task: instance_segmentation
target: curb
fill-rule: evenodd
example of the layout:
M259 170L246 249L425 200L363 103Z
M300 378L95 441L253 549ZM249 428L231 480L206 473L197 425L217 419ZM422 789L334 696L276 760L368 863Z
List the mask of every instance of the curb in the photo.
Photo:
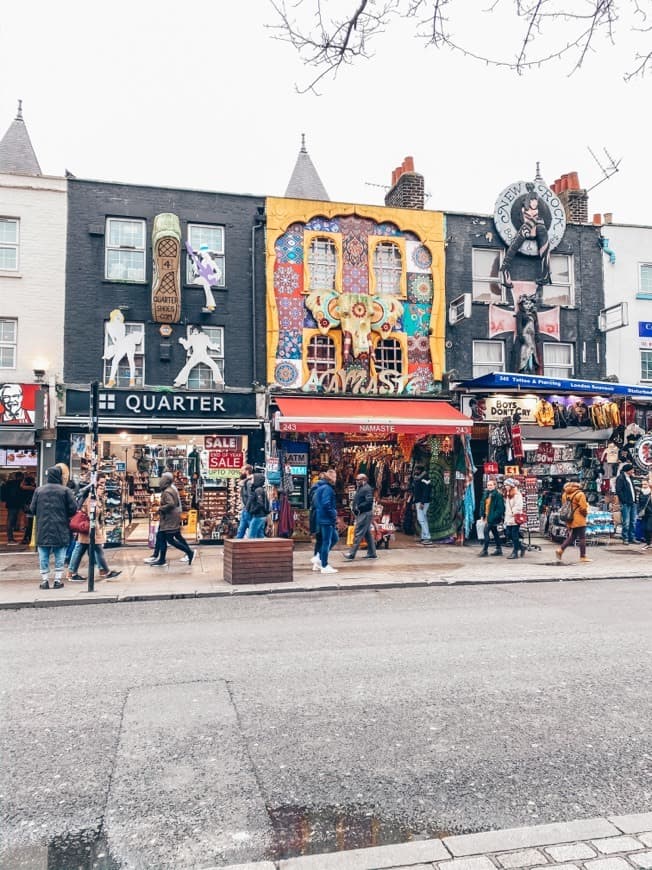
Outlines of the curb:
M633 835L652 831L652 811L629 815L591 818L533 826L490 831L338 852L310 855L273 861L268 860L234 865L222 866L221 870L390 870L423 870L437 867L442 870L494 870L498 867L507 868L548 867L552 870L560 866L553 855L545 857L536 849L573 844L587 848L593 859L588 863L596 866L609 857L611 867L632 868L625 859L615 856L633 852L634 867L648 867L649 847L645 841L627 843L624 834ZM579 862L586 864L586 854ZM220 870L217 865L206 870Z
M294 594L361 591L380 591L390 589L420 589L432 587L518 585L516 584L586 582L590 580L642 580L651 579L649 574L614 575L602 577L574 576L568 577L534 577L508 578L487 580L444 578L429 580L374 582L355 583L329 584L305 586L301 585L277 587L273 584L259 587L234 587L230 589L213 591L132 593L99 596L94 598L36 599L29 601L0 601L0 610L12 610L97 604L108 604L210 598L226 598L269 595L274 594Z

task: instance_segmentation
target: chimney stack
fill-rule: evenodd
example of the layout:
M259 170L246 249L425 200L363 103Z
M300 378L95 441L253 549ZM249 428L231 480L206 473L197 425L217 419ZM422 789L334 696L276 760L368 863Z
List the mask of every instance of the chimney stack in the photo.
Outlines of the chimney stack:
M404 159L403 163L392 172L392 186L385 196L385 206L390 207L417 209L423 210L425 204L424 181L423 176L415 171L413 157L409 156Z
M581 188L577 172L571 172L563 175L554 182L551 189L559 198L565 210L567 221L571 223L589 223L588 208L588 194L586 190Z

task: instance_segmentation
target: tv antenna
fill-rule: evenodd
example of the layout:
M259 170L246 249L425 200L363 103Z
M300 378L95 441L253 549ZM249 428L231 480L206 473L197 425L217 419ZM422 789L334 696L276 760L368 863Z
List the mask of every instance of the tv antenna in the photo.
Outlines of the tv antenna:
M609 153L606 148L603 148L604 154L608 162L601 162L589 146L587 146L587 149L599 167L603 175L601 179L587 189L587 193L608 179L619 171L619 166L622 161L622 158L616 161Z
M392 187L392 185L387 185L369 182L364 182L365 185L381 189L385 191L389 191ZM431 197L431 193L428 192L424 192L424 202L427 202Z

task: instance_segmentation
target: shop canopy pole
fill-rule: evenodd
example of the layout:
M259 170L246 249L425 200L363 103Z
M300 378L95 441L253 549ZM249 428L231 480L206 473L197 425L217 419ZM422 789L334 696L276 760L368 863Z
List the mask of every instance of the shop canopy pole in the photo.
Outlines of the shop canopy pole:
M90 521L89 540L89 551L88 556L89 560L88 575L88 592L94 592L95 552L96 524L96 494L98 459L99 420L98 415L99 393L99 382L94 380L91 384L90 397L90 414L89 425L92 435L91 453L90 504L89 517Z

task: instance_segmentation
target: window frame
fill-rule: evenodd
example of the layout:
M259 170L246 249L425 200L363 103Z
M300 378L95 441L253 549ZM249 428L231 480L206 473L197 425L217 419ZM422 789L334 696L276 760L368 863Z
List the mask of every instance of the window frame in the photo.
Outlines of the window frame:
M147 220L140 218L123 217L113 216L107 216L105 224L105 237L104 254L105 258L104 279L108 281L119 283L138 284L145 284L147 281ZM116 277L112 277L109 273L109 252L114 251L125 251L134 253L142 253L142 278ZM111 229L111 224L114 223L129 223L140 224L142 227L142 246L128 245L110 245Z
M648 348L639 348L639 374L641 383L647 383L652 382L652 349ZM648 377L643 377L643 358L645 354L649 354L650 358L650 366L649 364L650 376Z
M191 238L191 233L192 229L204 229L219 230L221 234L221 250L214 250L209 247L209 252L214 260L218 260L221 266L222 277L220 283L212 284L210 288L219 289L225 289L226 285L226 257L225 253L226 241L226 228L224 224L212 224L193 222L188 222L186 229L186 240L196 252L199 247L194 245ZM186 269L185 284L194 287L202 287L201 283L199 279L194 277L192 273L192 261L186 249Z
M575 287L574 264L574 258L573 254L567 253L552 252L550 256L551 274L552 277L552 266L555 258L565 258L568 265L568 283L555 283L547 284L542 286L542 304L567 308L575 308ZM567 288L568 302L561 302L549 298L554 288Z
M542 356L543 376L558 379L568 379L574 377L575 363L575 345L571 342L542 342ZM557 348L566 347L570 349L570 365L566 366L558 363L546 365L546 348ZM548 370L552 368L564 370L564 374L553 374Z
M0 266L0 273L13 275L19 272L20 266L20 218L16 218L3 215L0 218L0 222L10 224L14 224L16 229L16 242L8 242L0 241L0 249L5 250L15 250L15 254L16 262L15 267L8 267Z
M637 298L649 299L652 298L652 262L644 261L639 262L637 271L638 279ZM643 289L643 270L647 268L650 270L650 289Z
M504 340L481 339L474 339L472 342L472 377L475 378L497 371L505 372L506 350ZM478 345L489 346L499 346L501 350L502 362L497 364L493 361L483 362L477 361L476 348Z
M407 271L406 238L398 236L369 236L368 241L368 263L369 285L369 294L398 299L407 299ZM401 268L399 278L399 290L398 294L390 293L383 293L379 288L379 283L375 261L377 249L385 245L391 245L399 250L401 261Z
M388 341L395 342L399 347L401 359L401 368L399 372L401 377L407 377L407 371L409 362L408 355L408 336L403 333L391 333L387 335L373 334L372 336L371 359L377 375L382 371L397 371L393 369L382 368L377 365L376 353L381 343Z
M340 331L329 331L325 333L318 329L304 329L302 336L302 378L303 384L307 383L313 374L314 369L309 366L309 358L308 354L313 338L318 337L328 339L333 342L335 351L334 366L332 370L333 374L342 369L342 335ZM320 372L318 377L325 373Z
M303 294L308 295L314 292L333 292L342 293L343 257L342 234L324 231L304 231L304 277ZM335 265L334 286L330 288L311 286L311 267L310 258L313 242L320 239L330 240L335 248L336 261Z
M116 374L116 383L114 389L118 389L144 387L146 383L145 371L146 355L145 337L146 335L145 323L141 321L125 321L125 328L129 331L134 332L134 329L129 330L128 327L139 327L141 338L139 344L142 348L142 352L135 352L135 372L136 376L134 386L130 385L127 379L127 384L121 383L120 374L120 367L122 363L118 365L118 370ZM103 384L108 384L112 359L103 359ZM106 349L106 329L110 321L108 319L104 321L104 346ZM137 375L139 358L141 358L141 368L142 372L141 383Z
M17 355L18 333L18 318L1 317L0 320L0 324L11 323L14 328L14 336L13 341L8 341L0 337L0 349L11 348L13 349L13 364L5 366L0 359L0 370L16 370L17 366Z
M492 246L476 246L472 247L471 266L471 290L472 302L485 305L496 304L503 304L507 303L507 291L501 280L500 271L506 251L502 248L496 248ZM478 275L476 268L475 257L476 253L487 253L492 252L494 256L498 255L499 270L499 274L495 276L490 276ZM488 299L476 297L476 282L487 287ZM491 284L496 284L500 289L500 297L496 294L492 294L489 288Z

